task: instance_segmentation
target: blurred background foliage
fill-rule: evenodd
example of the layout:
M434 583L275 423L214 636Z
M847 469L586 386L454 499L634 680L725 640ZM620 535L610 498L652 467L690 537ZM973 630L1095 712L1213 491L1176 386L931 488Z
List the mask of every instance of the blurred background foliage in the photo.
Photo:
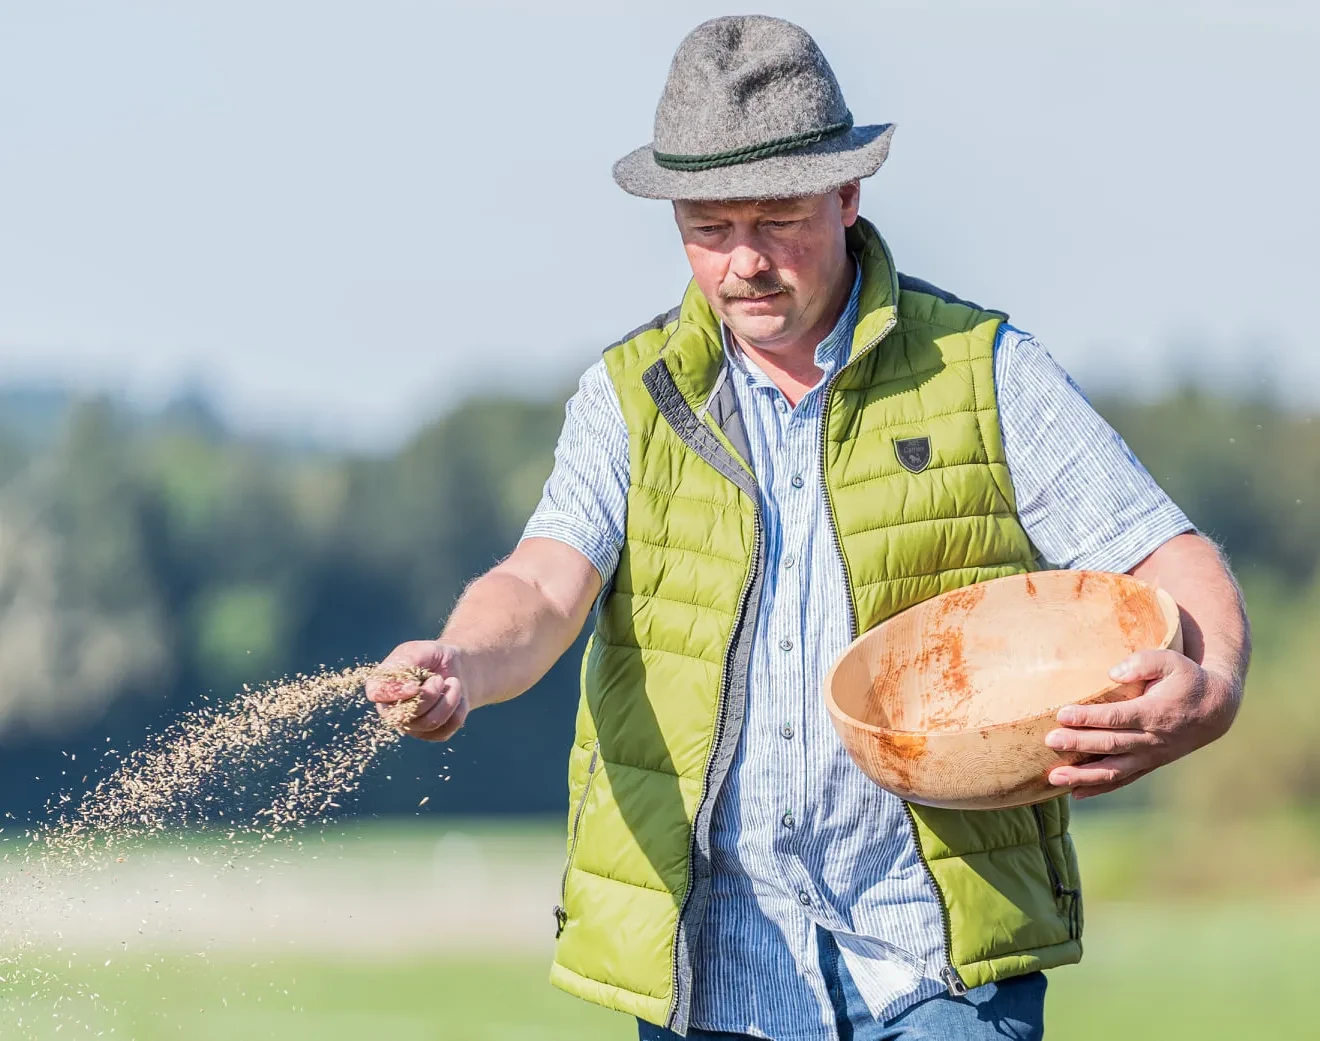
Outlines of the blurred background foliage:
M429 424L393 454L354 455L245 437L225 429L201 399L182 400L155 414L137 413L112 401L0 395L0 773L11 812L36 812L60 782L78 788L62 755L130 745L208 692L222 697L245 682L382 657L400 639L433 636L465 583L511 550L549 471L567 389L548 401L476 397ZM1320 624L1320 423L1265 399L1239 400L1191 387L1159 401L1100 400L1097 405L1198 525L1224 545L1247 591L1257 649L1245 707L1228 740L1085 810L1176 808L1223 824L1271 809L1320 804L1320 719L1313 688ZM572 651L528 697L478 713L448 752L410 742L391 768L393 784L368 785L356 809L365 814L411 813L442 772L453 776L427 807L438 814L542 814L564 808L564 755L570 739L578 654Z

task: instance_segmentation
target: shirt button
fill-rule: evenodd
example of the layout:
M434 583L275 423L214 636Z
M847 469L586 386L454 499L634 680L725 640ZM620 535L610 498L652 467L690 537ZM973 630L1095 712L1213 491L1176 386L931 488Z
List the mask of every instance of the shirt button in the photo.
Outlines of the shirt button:
M776 399L775 404L776 409L781 413L787 412L788 408L787 402L781 397Z
M778 643L781 650L786 652L791 650L793 646L792 640L788 638L784 638Z
M784 828L791 830L795 824L794 816L791 810L784 813L781 819L781 822Z
M787 740L792 738L794 734L794 727L789 723L784 723L781 728L780 731L782 737Z
M792 568L796 562L796 558L791 554L787 554L784 559L784 568Z
M802 488L805 482L801 474L794 474L791 479L791 485L795 488Z
M797 895L800 903L804 906L810 906L811 902L811 898L804 888L799 890Z

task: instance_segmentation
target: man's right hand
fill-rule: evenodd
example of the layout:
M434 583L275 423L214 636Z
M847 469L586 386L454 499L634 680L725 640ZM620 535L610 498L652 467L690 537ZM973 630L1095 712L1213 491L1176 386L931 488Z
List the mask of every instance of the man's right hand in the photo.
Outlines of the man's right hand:
M452 737L463 724L471 707L461 674L459 648L437 641L410 641L397 646L378 667L382 673L422 670L430 674L425 680L374 678L366 682L366 695L384 716L396 702L417 698L412 719L400 728L405 733L428 741L445 741Z
M532 687L571 645L582 628L602 584L596 567L579 551L550 537L523 538L512 554L466 588L447 621L440 640L403 642L380 664L379 675L366 684L367 696L392 722L398 718L390 709L398 702L417 697L413 718L400 729L425 740L446 741L462 726L470 709L509 700Z

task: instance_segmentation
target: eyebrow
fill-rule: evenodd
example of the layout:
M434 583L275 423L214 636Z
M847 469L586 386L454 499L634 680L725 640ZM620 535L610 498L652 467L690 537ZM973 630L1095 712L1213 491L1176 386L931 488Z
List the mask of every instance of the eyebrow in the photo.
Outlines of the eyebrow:
M714 211L698 207L693 207L683 214L686 219L702 221L717 221L730 219L727 215L723 214L718 211Z
M771 207L756 206L755 217L776 219L785 217L802 215L802 208L799 202L793 201L787 201ZM685 219L692 221L709 222L721 222L737 219L719 211L706 209L699 206L693 206L685 215Z

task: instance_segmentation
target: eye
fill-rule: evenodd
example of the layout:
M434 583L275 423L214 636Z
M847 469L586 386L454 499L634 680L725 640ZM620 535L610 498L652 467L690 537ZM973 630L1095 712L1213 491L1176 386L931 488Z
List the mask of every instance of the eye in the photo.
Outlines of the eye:
M786 228L792 226L799 222L792 220L768 220L763 222L766 226L774 228Z
M720 226L708 225L703 225L701 226L696 226L694 230L703 234L713 234L718 232L721 230Z

